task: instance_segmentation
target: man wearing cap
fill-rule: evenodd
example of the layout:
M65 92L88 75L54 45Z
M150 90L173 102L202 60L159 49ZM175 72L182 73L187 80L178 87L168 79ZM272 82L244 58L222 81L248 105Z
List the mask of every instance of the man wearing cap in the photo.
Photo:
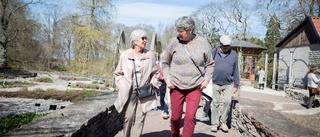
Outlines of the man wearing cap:
M238 59L237 53L234 50L230 49L231 39L228 35L224 35L220 37L220 47L212 49L212 54L214 60L215 67L212 78L212 87L213 93L212 97L211 116L211 125L212 123L211 132L217 132L218 128L225 132L228 132L227 120L229 116L230 108L231 106L232 94L238 91L239 84L240 80L239 78ZM219 111L220 106L223 108Z

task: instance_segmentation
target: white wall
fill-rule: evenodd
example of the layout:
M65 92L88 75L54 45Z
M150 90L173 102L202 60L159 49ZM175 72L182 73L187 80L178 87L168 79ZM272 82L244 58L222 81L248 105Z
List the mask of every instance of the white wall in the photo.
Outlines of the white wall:
M286 48L288 47L282 48L280 50L279 54L278 77L284 76L288 78L289 78L289 71L290 55L290 51L293 51L292 70L292 81L293 83L295 79L300 78L306 78L306 76L309 70L310 61L309 60L309 55L310 51L316 51L320 50L320 46L319 44L317 45L311 45L298 47L294 47ZM306 81L303 82L306 84ZM289 82L288 80L287 83Z

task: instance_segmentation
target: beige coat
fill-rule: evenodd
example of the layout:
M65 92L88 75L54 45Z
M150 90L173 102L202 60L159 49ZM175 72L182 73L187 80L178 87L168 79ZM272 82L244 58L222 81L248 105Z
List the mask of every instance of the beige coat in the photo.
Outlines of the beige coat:
M133 49L128 49L121 54L120 57L117 67L114 73L115 77L115 83L118 89L118 97L114 103L115 108L116 108L119 113L123 110L125 105L129 99L130 94L132 93L134 69L133 61L134 61ZM139 85L140 86L146 85L147 83L151 82L151 84L157 88L158 88L158 84L157 86L159 75L160 75L155 62L156 61L154 53L145 49L141 57L141 79ZM141 104L143 113L144 112L146 112L156 107L157 107L156 100L156 96L151 96L153 97L149 97L142 99L138 100Z

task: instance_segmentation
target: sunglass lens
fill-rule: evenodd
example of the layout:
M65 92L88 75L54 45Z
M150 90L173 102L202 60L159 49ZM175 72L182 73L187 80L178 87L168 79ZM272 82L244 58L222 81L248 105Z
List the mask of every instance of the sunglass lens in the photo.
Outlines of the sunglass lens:
M140 39L144 40L147 40L147 37L143 37Z

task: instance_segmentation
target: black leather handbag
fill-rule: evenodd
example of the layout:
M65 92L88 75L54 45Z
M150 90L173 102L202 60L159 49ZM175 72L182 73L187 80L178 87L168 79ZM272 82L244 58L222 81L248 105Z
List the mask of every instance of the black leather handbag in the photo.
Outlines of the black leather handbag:
M150 83L141 87L138 87L136 90L138 94L138 98L140 99L152 96L154 96L156 91L155 87ZM138 82L136 72L135 65L135 61L134 64L135 74L134 72L135 76L135 78L137 86L139 85Z
M152 84L148 84L148 85L143 86L136 89L136 90L138 94L138 96L140 99L145 98L150 96L154 96L155 94L155 89L153 85Z

